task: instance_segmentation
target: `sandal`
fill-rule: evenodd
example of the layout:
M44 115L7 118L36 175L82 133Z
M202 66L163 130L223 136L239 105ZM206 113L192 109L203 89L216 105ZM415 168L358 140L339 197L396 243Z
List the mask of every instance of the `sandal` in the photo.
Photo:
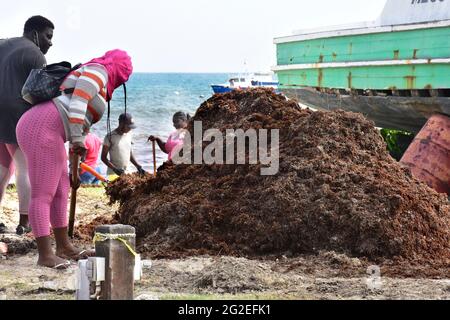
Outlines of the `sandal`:
M56 270L65 270L69 269L72 265L70 261L66 260L68 261L66 261L62 263L57 264L53 266L49 266L38 264L39 267L43 267L50 268Z
M90 257L94 257L95 255L95 250L82 250L76 255L74 256L80 260L81 258L86 259Z
M77 261L89 258L95 256L95 251L93 250L83 250L78 253L70 255L59 255L59 257L66 259Z
M18 225L16 229L16 234L20 236L31 232L32 231L31 227L25 227L21 225Z
M59 270L66 270L71 267L71 263L70 261L66 261L66 262L58 264L53 267L52 268L52 269Z

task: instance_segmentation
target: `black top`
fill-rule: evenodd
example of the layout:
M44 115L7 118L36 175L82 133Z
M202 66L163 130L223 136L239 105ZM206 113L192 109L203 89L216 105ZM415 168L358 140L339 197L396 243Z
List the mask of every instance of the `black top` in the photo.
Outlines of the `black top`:
M37 46L31 41L21 36L20 38L0 39L0 143L13 144L17 144L16 132L16 127L19 120L22 115L31 108L31 105L24 101L21 94L22 88L32 69L38 69L43 68L46 64L46 60L43 54Z

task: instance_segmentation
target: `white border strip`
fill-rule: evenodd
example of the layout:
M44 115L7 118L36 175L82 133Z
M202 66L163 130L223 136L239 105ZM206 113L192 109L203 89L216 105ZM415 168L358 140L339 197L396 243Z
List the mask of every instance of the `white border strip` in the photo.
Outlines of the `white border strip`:
M389 26L382 26L365 28L345 29L306 34L300 34L292 36L274 38L274 44L278 44L301 41L325 38L330 38L335 37L355 35L372 34L377 33L394 32L423 29L432 28L437 28L450 26L450 20L442 20L444 21L432 22L430 23L412 24Z
M350 62L330 63L297 64L276 66L272 67L272 71L302 70L307 69L316 69L335 68L354 67L377 66L409 65L432 64L450 64L450 58L445 58L443 59L425 59L403 60L393 60L371 61Z

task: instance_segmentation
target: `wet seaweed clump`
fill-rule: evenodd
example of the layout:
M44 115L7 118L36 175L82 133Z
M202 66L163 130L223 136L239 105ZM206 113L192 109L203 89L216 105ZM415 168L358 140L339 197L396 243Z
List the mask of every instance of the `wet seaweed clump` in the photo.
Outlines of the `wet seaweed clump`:
M200 106L192 120L188 129L193 140L194 132L194 121L202 121L203 131L213 128L225 133L227 129L279 129L279 172L271 176L261 176L262 164L232 165L223 164L201 165L175 165L169 162L159 168L157 176L136 181L127 176L108 188L111 200L120 202L119 218L121 223L134 225L137 229L139 249L154 257L173 257L198 254L220 254L252 257L274 255L296 255L329 251L377 260L398 258L413 261L437 261L448 264L450 260L450 207L446 196L437 193L417 180L388 154L385 143L373 123L359 114L341 111L321 112L300 109L296 102L265 88L215 95ZM209 143L203 142L204 149Z

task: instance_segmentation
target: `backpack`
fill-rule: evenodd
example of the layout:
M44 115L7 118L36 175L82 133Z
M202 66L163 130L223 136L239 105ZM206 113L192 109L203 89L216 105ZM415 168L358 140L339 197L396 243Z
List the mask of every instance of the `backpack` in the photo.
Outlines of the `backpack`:
M41 69L33 69L30 73L22 89L22 98L32 105L35 105L52 99L61 95L63 92L68 94L73 93L73 89L68 89L61 91L60 87L65 79L70 73L79 68L82 64L77 64L76 66L72 67L70 63L66 61L49 65Z

